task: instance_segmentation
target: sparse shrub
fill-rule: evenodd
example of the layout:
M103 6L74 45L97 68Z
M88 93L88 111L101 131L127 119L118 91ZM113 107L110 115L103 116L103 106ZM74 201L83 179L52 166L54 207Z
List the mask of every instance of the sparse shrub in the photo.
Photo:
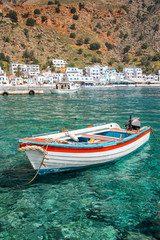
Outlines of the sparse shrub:
M125 54L123 58L123 62L128 63L130 62L130 58L129 54Z
M76 34L75 33L71 33L70 36L70 38L75 38L76 36Z
M116 24L117 23L117 19L115 17L113 20L113 24Z
M9 37L5 37L5 35L3 38L4 42L8 42L9 44Z
M73 24L70 26L70 30L71 29L75 30L76 29L75 24Z
M60 13L60 8L58 7L55 8L56 13Z
M124 38L124 41L127 37L128 39L128 33L124 34L123 40Z
M74 14L73 17L74 20L78 20L79 16Z
M138 10L136 16L138 19L141 19L140 10Z
M113 64L114 63L118 61L114 58L111 58L108 63L108 64L112 66Z
M126 5L122 5L121 8L125 10L127 14L128 13L129 13L128 7Z
M45 22L46 20L46 16L41 16L42 22Z
M48 1L48 5L53 5L54 4L53 1Z
M83 44L83 40L84 39L81 38L77 39L76 45L82 46L81 45Z
M28 18L28 17L30 13L28 12L23 14L22 15L23 18Z
M84 9L84 3L79 3L79 9L80 11L83 7Z
M34 12L34 14L38 14L37 15L41 13L39 9L35 9Z
M119 29L119 25L116 25L115 29L114 30L114 31L118 31Z
M122 31L120 31L120 33L119 37L122 38L124 37L124 35Z
M10 18L12 22L17 22L18 21L17 12L12 10L10 10L8 14L5 16Z
M102 28L101 24L99 23L97 23L96 27L100 29Z
M89 36L88 38L87 36L84 40L84 44L88 44L90 40Z
M111 31L108 31L107 34L107 36L110 36L111 35Z
M21 43L21 45L24 49L26 47L24 43Z
M72 14L76 13L76 8L74 7L73 6L70 10L70 11Z
M5 57L4 53L1 52L0 55L0 60L5 61Z
M148 12L151 12L154 6L152 5L150 5L147 9Z
M29 33L28 29L25 28L24 31L24 35L25 33L26 38L29 38Z
M92 63L101 63L101 59L95 56L93 56L91 60Z
M30 51L26 50L23 52L22 59L23 57L26 61L27 62L34 61L35 57L34 56L34 52L32 51L28 52Z
M139 38L140 41L144 39L144 36L142 35L140 35Z
M123 52L124 54L128 52L131 48L130 44L129 46L128 44L123 50Z
M153 29L154 29L155 32L158 32L160 27L159 28L159 24L156 24Z
M112 44L111 44L107 42L106 41L105 45L109 51L110 50L113 48Z
M148 44L149 43L144 43L141 45L141 49L147 49L149 47Z
M95 42L96 43L91 43L90 46L90 50L96 50L100 49L101 45L100 44Z
M99 55L101 55L103 53L100 51L95 52Z
M79 48L81 49L78 49L78 52L76 53L81 54L83 53L83 49Z
M34 26L35 23L34 19L30 18L28 18L26 22L26 25L29 26Z
M7 56L3 55L5 54L1 52L0 55L0 61L10 62L10 58L7 54Z
M68 67L75 67L75 64L74 63L70 63L69 62Z
M152 61L160 61L160 52L158 53L157 53L153 56Z

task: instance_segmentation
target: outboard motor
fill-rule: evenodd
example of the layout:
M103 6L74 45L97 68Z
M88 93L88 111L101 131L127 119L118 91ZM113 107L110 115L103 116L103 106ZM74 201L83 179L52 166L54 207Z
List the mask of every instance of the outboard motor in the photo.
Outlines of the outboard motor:
M126 129L131 131L134 130L139 130L141 125L140 122L139 118L132 118L131 115L129 121L128 119L126 126L125 124Z

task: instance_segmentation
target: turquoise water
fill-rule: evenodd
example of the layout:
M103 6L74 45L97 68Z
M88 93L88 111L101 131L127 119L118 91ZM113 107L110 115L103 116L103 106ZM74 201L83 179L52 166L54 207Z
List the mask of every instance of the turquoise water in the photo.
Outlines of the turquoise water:
M156 142L152 134L149 142L142 148L133 154L126 157L122 160L113 164L108 164L98 167L72 172L46 175L37 177L35 181L29 185L9 190L5 189L17 185L24 184L30 180L35 174L29 163L25 153L17 153L18 139L36 134L60 130L64 128L70 130L85 127L89 125L113 122L117 122L123 128L130 115L140 117L142 125L151 125L155 131L156 136L160 138L160 88L131 88L95 89L88 88L80 90L77 94L65 95L54 95L48 94L41 96L16 96L0 97L0 162L1 166L0 175L0 239L21 239L32 239L79 240L83 239L114 240L143 240L160 239L160 188L159 184L160 170L160 142Z

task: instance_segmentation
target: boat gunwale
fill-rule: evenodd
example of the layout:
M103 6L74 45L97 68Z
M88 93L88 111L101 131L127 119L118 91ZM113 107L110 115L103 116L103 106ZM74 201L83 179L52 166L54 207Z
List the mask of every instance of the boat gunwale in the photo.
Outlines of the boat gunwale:
M141 137L139 136L144 135L148 132L149 134L150 130L150 127L148 126L147 128L142 131L138 133L134 133L127 137L122 139L123 140L115 140L107 141L102 143L86 144L81 144L77 143L71 144L53 142L55 143L48 143L46 140L46 143L30 141L24 139L20 139L19 142L23 144L28 143L32 145L36 145L52 147L61 148L78 149L94 149L108 147L112 146L121 145L121 144L129 142L135 139Z

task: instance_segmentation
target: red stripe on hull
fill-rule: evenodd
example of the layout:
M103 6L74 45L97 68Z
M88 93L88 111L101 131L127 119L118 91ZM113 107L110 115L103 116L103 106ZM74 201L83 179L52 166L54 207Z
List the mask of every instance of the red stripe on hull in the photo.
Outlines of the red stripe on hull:
M107 146L105 147L88 149L72 148L69 146L69 148L57 147L48 146L47 151L58 152L62 152L79 153L84 153L99 152L111 150L119 148L125 146L134 142L146 135L150 132L150 128L149 130L137 137L131 140L124 143L118 143L117 145L111 146Z

